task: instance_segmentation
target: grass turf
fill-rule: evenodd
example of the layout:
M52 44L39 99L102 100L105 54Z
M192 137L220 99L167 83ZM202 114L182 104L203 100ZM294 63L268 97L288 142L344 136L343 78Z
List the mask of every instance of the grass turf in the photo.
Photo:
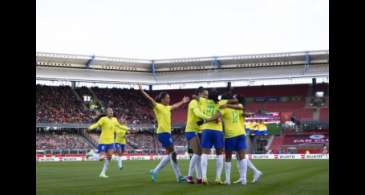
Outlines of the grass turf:
M208 164L208 179L211 183L207 186L176 182L174 174L170 164L158 174L157 183L152 183L148 171L157 165L158 161L123 161L124 169L119 170L115 161L111 162L107 175L110 177L106 179L98 178L98 176L102 166L102 162L45 162L37 163L36 168L36 189L37 195L99 195L106 194L111 195L124 194L171 195L190 194L195 195L232 194L267 195L324 195L329 194L329 169L328 160L253 160L254 165L264 173L258 184L249 184L245 187L238 184L232 184L229 186L212 184L215 178L215 160L210 160ZM238 178L238 174L235 159L232 163L231 181L233 181ZM187 174L188 160L181 160L179 163L183 175ZM251 181L252 177L252 171L248 170L248 180ZM225 178L223 167L222 180Z

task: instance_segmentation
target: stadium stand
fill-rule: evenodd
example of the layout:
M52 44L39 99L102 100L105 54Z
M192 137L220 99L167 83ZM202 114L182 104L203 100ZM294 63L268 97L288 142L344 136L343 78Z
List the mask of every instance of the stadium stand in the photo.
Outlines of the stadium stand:
M36 122L39 123L61 124L68 123L88 124L92 123L102 110L109 106L113 108L115 117L124 117L127 121L129 125L142 125L146 124L153 125L155 121L153 114L147 103L138 90L131 89L86 87L79 87L73 88L69 86L47 86L37 85L36 104ZM285 120L282 116L281 122L284 123L294 116L297 121L312 121L315 110L307 105L307 98L311 92L311 85L287 85L285 86L262 86L234 88L233 93L242 95L247 98L246 110L254 113L271 112L286 113ZM37 149L60 149L83 147L82 143L86 143L85 148L94 147L84 140L89 139L95 146L98 141L98 133L93 132L82 135L78 135L74 134L75 139L71 139L72 135L66 135L62 137L55 135L47 135L37 134ZM150 130L133 132L127 135L128 142L126 148L129 153L157 153L160 145ZM286 130L283 135L280 125L268 125L271 135L280 135L274 137L269 149L274 153L278 153L282 150L288 151L289 143ZM174 125L183 125L178 128L182 129L186 121L186 114L187 104L172 112L172 121ZM171 97L171 104L180 101L183 96L187 96L191 97L195 90L189 89L182 90L167 90ZM176 146L186 146L186 141L181 131L174 131L173 138ZM320 121L328 122L328 103L324 107L320 108ZM310 146L295 148L300 151L309 149L315 153L318 148ZM299 128L305 129L312 128L313 124L303 122ZM320 83L316 89L325 91L328 90L328 85L321 85ZM162 91L149 91L152 97L156 96ZM62 145L63 139L69 140L70 145ZM258 143L261 149L267 141L263 140ZM84 96L90 96L92 101L84 101ZM79 145L72 144L81 138ZM96 104L96 108L91 105ZM303 139L299 137L295 139ZM328 96L326 100L328 102Z
M52 133L37 133L36 138L36 149L39 150L47 150L54 149L58 150L63 149L63 150L72 149L91 149L94 147L93 146L89 144L85 138L77 134L72 134L64 132L54 132Z

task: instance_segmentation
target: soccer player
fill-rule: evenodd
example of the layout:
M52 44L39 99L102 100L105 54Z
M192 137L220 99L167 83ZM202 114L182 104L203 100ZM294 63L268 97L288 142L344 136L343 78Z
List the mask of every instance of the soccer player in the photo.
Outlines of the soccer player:
M247 159L245 159L246 139L246 133L244 127L243 119L243 104L237 104L242 110L234 109L228 107L227 100L222 100L223 105L220 106L221 110L221 115L224 126L225 150L225 173L226 177L225 184L230 185L231 183L230 172L231 174L231 164L232 152L236 151L239 162L239 170L241 182L242 186L247 184L246 174L247 172Z
M150 170L150 174L152 179L152 181L156 182L158 172L167 165L170 160L170 162L178 182L182 182L186 180L181 174L180 170L177 163L177 157L176 153L174 149L173 141L171 137L171 111L181 106L189 101L189 97L184 97L180 102L170 105L170 98L169 94L165 92L161 92L156 99L156 100L151 97L143 90L141 85L139 85L140 90L145 97L149 100L152 105L155 116L158 124L156 132L158 136L159 141L166 150L167 155L163 157L159 164L152 170Z
M221 175L223 167L223 158L224 158L223 154L224 144L223 129L221 121L219 117L218 120L210 121L206 121L201 125L202 133L201 147L202 147L201 163L202 175L202 184L208 184L207 176L208 156L210 153L212 147L214 146L216 153L216 177L215 182L218 184L225 184L221 180ZM219 116L218 93L214 90L209 91L209 99L202 97L199 99L200 107L203 113L209 117Z
M112 108L107 108L106 113L107 111L107 115L102 117L94 124L89 127L88 130L91 130L97 128L101 128L101 134L99 139L98 152L100 156L100 160L104 160L104 163L103 168L99 176L99 177L104 178L109 178L106 174L110 161L114 152L114 139L115 127L119 124L117 120L113 115L113 111Z
M126 139L126 135L128 130L128 128L124 119L120 119L120 123L122 123L116 126L115 146L115 150L116 150L118 166L121 171L123 167L122 160L122 156L125 150Z
M201 168L200 164L201 160L201 153L200 138L198 134L200 129L197 123L200 119L207 120L210 118L203 113L202 113L199 106L199 98L201 97L208 98L208 91L201 86L197 91L197 97L191 100L188 106L187 118L187 122L185 130L185 135L190 148L191 147L193 155L190 160L188 172L186 179L188 183L194 184L193 178L192 178L195 166L196 167L196 171L197 177L195 182L199 184L202 183Z
M259 120L259 121L256 127L257 131L256 130L256 135L262 136L264 135L268 135L268 132L267 127L264 123L263 120Z
M245 103L244 98L238 95L234 95L234 99L239 100L237 101L241 104L239 106L227 104L226 107L228 107L234 109L242 110L243 111L242 116L242 118L240 118L241 122L243 125L244 128L245 121L245 119L244 121L246 115L251 115L253 114L245 113L244 107ZM251 161L252 160L247 159L247 168L251 169L254 173L254 177L253 178L252 183L256 183L261 176L262 174L263 176L262 172L257 169ZM240 173L241 170L240 167L240 162L241 161L237 160L237 167ZM240 177L239 179L233 182L234 183L242 183L242 178ZM253 124L251 123L252 126L251 126L250 130L255 129L255 124ZM246 136L248 135L247 133ZM240 175L241 177L241 172Z

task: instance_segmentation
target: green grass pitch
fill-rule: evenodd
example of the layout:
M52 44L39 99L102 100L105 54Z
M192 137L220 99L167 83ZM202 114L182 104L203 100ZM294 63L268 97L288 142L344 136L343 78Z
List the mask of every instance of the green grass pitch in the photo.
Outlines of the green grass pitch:
M124 169L120 171L117 167L116 161L112 161L107 172L108 179L97 178L102 166L102 162L47 162L37 163L36 168L36 189L37 195L124 195L128 194L159 195L178 195L182 194L203 195L209 195L218 194L231 195L235 194L258 195L324 195L329 194L329 169L328 160L254 160L252 161L264 174L258 183L254 184L249 183L246 187L238 184L232 184L229 186L212 184L215 177L215 160L210 160L208 164L208 179L211 183L207 186L176 182L174 174L170 164L159 173L156 183L151 182L148 171L157 165L158 161L136 161L124 161ZM179 163L183 175L187 174L188 160L180 160ZM232 162L232 181L238 178L235 159ZM249 169L248 174L248 180L252 180L252 173ZM223 168L222 181L225 178Z

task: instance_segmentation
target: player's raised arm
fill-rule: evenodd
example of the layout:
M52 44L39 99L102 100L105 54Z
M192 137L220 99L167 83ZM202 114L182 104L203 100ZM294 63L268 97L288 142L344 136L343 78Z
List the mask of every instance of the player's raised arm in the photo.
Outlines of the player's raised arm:
M143 90L141 85L139 85L139 89L144 96L145 97L153 104L154 107L156 105L156 101L147 93Z
M176 103L171 106L171 110L173 110L178 108L184 104L188 102L189 102L190 98L186 96L185 95L181 101Z

